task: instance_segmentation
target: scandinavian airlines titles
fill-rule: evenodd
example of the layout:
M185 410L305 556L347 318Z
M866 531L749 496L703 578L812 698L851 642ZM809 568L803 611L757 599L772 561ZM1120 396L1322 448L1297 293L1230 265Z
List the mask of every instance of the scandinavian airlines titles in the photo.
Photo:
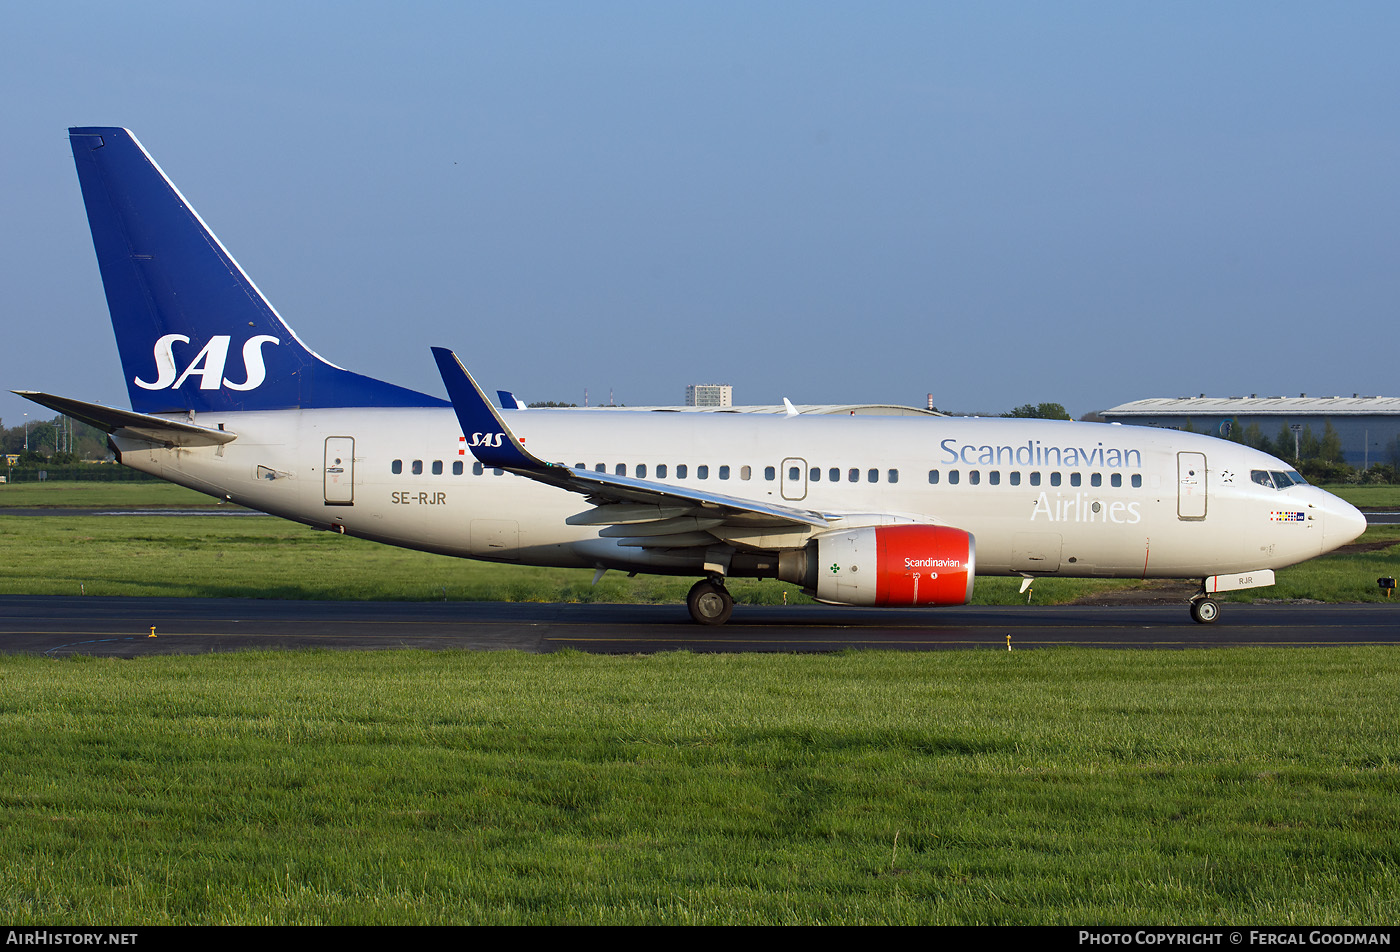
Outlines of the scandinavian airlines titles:
M1101 442L1091 448L1075 446L1048 445L1039 440L1031 439L1020 445L962 444L952 437L941 441L940 446L945 455L941 462L945 464L1092 467L1111 469L1131 468L1138 469L1142 467L1141 450L1107 447Z
M1030 518L1033 522L1043 515L1048 522L1069 522L1088 523L1097 522L1132 525L1141 521L1141 514L1138 502L1115 501L1107 504L1087 493L1077 492L1071 497L1066 497L1057 492L1053 500L1043 490L1038 496Z

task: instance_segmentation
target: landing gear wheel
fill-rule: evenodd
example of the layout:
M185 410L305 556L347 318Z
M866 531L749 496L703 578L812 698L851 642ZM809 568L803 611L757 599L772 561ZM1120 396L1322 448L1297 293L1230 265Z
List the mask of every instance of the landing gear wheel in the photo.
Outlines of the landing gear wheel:
M1219 615L1219 606L1214 600L1207 598L1200 598L1192 601L1190 607L1190 614L1193 621L1200 624L1210 624L1215 622Z
M733 599L721 582L707 579L696 583L690 590L686 600L691 617L696 623L704 625L721 625L728 621L732 613Z

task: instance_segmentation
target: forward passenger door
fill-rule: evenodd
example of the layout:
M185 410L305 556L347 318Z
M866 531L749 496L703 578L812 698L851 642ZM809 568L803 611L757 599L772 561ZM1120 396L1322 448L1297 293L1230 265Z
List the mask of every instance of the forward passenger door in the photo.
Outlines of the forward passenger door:
M1178 452L1178 515L1180 520L1204 520L1207 513L1207 477L1206 458L1204 454L1195 452Z

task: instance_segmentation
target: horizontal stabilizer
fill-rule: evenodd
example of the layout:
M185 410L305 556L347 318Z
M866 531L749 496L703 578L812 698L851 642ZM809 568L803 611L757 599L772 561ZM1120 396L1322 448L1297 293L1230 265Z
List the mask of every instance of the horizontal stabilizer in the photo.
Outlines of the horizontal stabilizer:
M236 434L220 429L213 429L190 423L170 420L160 417L33 391L11 391L18 395L110 434L125 436L165 446L204 446L226 444L236 439Z

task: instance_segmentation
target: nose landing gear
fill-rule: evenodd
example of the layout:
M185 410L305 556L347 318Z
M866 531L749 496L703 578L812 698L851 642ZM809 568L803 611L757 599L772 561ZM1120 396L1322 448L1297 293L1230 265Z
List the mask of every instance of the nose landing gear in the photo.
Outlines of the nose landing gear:
M1202 593L1192 598L1190 605L1190 615L1193 621L1200 624L1210 624L1215 622L1219 615L1219 606L1217 602Z

